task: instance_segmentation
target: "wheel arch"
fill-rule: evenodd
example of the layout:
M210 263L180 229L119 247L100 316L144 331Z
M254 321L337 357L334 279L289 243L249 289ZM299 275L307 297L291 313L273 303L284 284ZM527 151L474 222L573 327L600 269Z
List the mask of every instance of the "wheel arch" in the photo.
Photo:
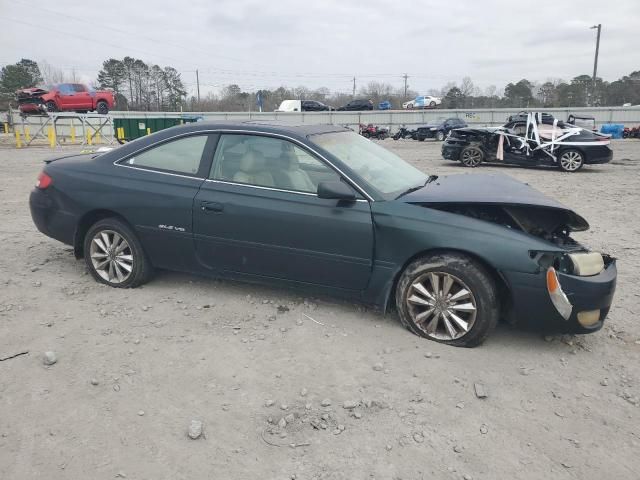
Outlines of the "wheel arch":
M420 258L436 254L459 254L464 255L472 259L482 266L491 276L497 288L497 295L500 306L501 317L505 317L511 307L512 301L512 294L511 289L507 281L503 275L485 259L475 253L462 249L439 247L420 251L409 257L399 269L395 273L390 287L385 296L385 301L383 310L386 314L391 304L395 309L395 298L397 286L400 278L402 274L410 263Z
M87 232L92 225L101 220L107 218L116 218L124 223L134 231L133 225L122 215L114 211L106 209L95 209L84 214L80 219L76 227L74 234L74 256L78 259L83 258L84 254L84 239Z

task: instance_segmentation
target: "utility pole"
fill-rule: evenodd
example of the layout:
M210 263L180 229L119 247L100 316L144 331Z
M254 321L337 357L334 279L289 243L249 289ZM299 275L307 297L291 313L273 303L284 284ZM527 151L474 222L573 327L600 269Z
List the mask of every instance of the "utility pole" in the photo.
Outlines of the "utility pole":
M196 74L197 92L197 98L199 104L200 102L200 94L199 77L199 73L197 68L196 70Z
M404 80L404 95L403 100L406 100L407 94L408 84L407 86L407 81L409 77L406 72L403 76Z
M355 97L356 93L356 78L354 75L353 80L353 92L352 96Z
M601 31L601 24L590 27L590 29L597 29L597 33L596 48L595 53L593 74L592 81L592 87L591 106L595 106L596 88L596 80L598 59L599 51L599 47Z

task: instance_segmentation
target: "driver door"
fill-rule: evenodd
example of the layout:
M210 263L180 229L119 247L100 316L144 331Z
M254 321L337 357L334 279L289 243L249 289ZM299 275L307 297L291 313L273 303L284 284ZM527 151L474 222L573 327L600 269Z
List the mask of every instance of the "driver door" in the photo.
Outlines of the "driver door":
M340 180L339 174L302 146L285 139L266 135L221 134L209 178L201 187L194 201L194 232L198 261L209 269L280 279L352 290L363 290L368 283L372 266L373 242L373 227L369 203L363 199L347 202L319 198L316 193L318 182Z

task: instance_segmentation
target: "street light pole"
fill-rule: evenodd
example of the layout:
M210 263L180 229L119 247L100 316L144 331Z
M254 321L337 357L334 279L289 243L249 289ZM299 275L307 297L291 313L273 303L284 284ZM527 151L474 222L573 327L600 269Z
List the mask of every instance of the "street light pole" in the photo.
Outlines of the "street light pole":
M600 38L601 32L601 24L590 27L590 29L597 29L597 33L596 48L595 53L593 74L592 81L592 87L591 106L594 106L595 102L596 86L596 80L598 59Z

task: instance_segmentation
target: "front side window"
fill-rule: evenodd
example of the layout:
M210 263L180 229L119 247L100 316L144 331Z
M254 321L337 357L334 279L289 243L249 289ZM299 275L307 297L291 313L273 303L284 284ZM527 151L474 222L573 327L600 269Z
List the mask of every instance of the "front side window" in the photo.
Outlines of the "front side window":
M321 181L334 181L339 180L339 176L334 171L304 149L289 141L272 137L255 135L223 134L218 143L210 178L217 180L285 190L309 193L316 193L318 185Z
M58 86L58 90L61 95L69 95L74 93L73 85L69 84L61 84Z
M196 135L171 141L134 155L123 162L123 165L133 166L183 174L192 175L198 172L200 164L208 137L207 135Z

